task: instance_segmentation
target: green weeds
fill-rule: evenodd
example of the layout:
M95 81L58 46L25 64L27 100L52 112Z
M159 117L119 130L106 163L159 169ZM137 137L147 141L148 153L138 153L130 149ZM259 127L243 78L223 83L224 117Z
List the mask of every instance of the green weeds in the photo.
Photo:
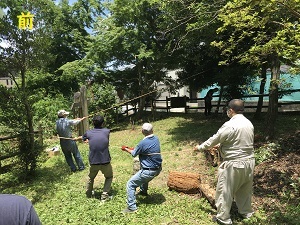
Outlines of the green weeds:
M225 120L224 118L207 119L197 113L195 116L187 115L174 116L152 122L154 126L154 133L159 136L162 149L163 161L163 172L150 183L149 197L137 197L138 210L135 214L124 215L120 212L126 207L126 182L131 177L133 168L133 158L120 149L122 145L135 146L143 137L140 131L140 124L136 125L133 130L130 126L123 130L116 130L111 133L110 142L110 150L114 175L112 189L113 199L102 204L97 198L86 199L85 194L85 187L87 179L88 169L74 173L70 172L62 154L45 160L45 156L42 157L34 179L26 183L20 183L15 180L12 172L0 174L1 192L18 194L26 196L32 201L39 216L44 225L63 225L68 224L79 225L129 225L133 224L166 225L211 225L211 218L216 212L205 199L198 196L192 196L169 190L167 186L168 174L170 170L180 170L188 172L196 172L192 166L199 164L200 153L194 155L193 150L194 145L202 142L215 133ZM234 214L233 219L236 225L283 224L297 224L299 216L299 207L287 206L287 213L278 212L269 218L264 210L257 210L253 218L246 220L242 220ZM258 162L264 161L274 156L273 145L267 144L256 150ZM94 184L94 188L98 196L101 195L104 179L102 174L98 174ZM88 166L88 144L78 143L84 162ZM209 171L202 171L209 176L215 176L216 168L211 167ZM290 188L299 189L299 183L294 183ZM59 144L57 140L47 144L55 146Z

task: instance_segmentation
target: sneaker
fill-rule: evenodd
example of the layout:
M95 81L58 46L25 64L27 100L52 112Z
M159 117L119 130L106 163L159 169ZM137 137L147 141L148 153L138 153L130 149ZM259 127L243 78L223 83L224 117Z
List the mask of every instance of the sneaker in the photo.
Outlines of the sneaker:
M101 199L101 202L105 202L111 200L112 198L112 196L109 196L109 194L105 192L103 192L100 199Z
M226 225L220 221L215 217L217 216L213 216L212 219L213 222L221 225Z
M248 219L252 217L254 213L253 211L252 213L242 214L241 215L242 218L244 219Z
M130 213L134 213L138 210L136 209L137 210L132 210L128 208L125 209L121 212L124 214Z
M139 193L138 191L136 195L147 196L148 196L148 193L146 192L139 191Z

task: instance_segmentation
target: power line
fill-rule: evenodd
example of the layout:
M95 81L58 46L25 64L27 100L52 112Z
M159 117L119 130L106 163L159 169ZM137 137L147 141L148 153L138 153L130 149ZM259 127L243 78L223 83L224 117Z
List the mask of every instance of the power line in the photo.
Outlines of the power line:
M133 102L132 101L143 97L155 92L157 92L157 90L153 90L153 91L147 93L136 97L131 99L124 102L119 103L112 106L106 109L98 111L101 112L105 112L109 110L125 104L129 102ZM84 117L81 118L83 119L88 118L95 115L96 113L96 112L94 113ZM60 139L73 140L73 138L61 137L57 137Z

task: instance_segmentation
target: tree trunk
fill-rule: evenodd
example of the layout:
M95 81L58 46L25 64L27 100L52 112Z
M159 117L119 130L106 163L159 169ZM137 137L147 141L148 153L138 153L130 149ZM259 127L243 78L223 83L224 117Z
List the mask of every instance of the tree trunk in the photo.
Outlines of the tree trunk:
M268 134L267 139L272 139L274 138L275 128L275 124L278 114L278 84L280 77L280 62L278 56L276 56L272 58L271 65L271 76L269 94L269 101L267 117L266 124L266 134Z
M88 108L87 97L87 93L86 86L83 85L80 89L80 93L81 111L82 117L88 117ZM86 119L82 121L79 126L80 126L79 132L79 136L83 135L89 128L89 123L88 119Z
M267 65L265 64L262 65L261 76L261 80L259 92L260 95L258 100L257 107L254 117L255 119L259 119L260 118L263 104L263 100L264 96L263 97L264 91L264 90L266 82L266 77Z
M26 159L26 166L27 172L31 173L32 172L36 169L37 164L36 163L36 157L34 153L34 146L35 148L34 140L34 136L33 117L32 112L30 104L28 100L28 97L25 86L25 70L21 70L22 84L22 92L23 96L22 98L25 110L26 116L26 120L28 128L29 142L29 148L26 152L25 154L29 154L25 157Z
M203 197L207 199L213 208L215 208L215 199L214 201L215 194L215 190L207 183L201 181L201 179L200 174L183 172L174 171L170 171L167 183L169 190L175 190L175 191L184 193L189 194L200 194L202 198Z
M215 112L217 114L219 111L220 106L222 98L224 86L222 84L220 87L219 97L217 105Z
M142 89L143 85L142 72L142 67L141 62L138 58L137 61L138 59L137 65L137 69L138 77L139 87L141 88L140 93L142 96L143 94L143 87ZM138 109L137 118L141 118L143 109L141 107L142 103L141 99L138 99Z
M145 106L145 102L146 96L144 96L147 92L148 91L147 87L148 83L148 76L147 74L143 74L142 69L142 61L139 61L137 67L138 65L138 72L139 82L140 92L140 96L143 96L141 97L140 97L138 102L139 102L137 117L137 119L141 119L142 118Z
M34 149L35 145L34 140L34 133L33 118L31 106L29 100L28 94L26 88L26 73L27 69L26 65L27 49L28 47L26 41L27 41L27 37L25 32L22 32L22 41L23 45L21 49L22 54L21 57L21 66L20 70L21 76L21 86L22 98L25 110L26 116L26 120L28 128L29 142L29 148L25 154L27 154L26 159L26 166L27 172L31 173L32 172L36 169L37 163L37 159L36 161L37 156L34 153Z

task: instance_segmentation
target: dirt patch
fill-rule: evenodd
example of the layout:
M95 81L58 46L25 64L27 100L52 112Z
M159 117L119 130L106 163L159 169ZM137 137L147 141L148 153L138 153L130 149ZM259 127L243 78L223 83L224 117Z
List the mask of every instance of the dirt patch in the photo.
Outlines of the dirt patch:
M276 149L270 160L261 163L255 167L254 178L254 183L253 206L254 210L263 209L268 216L279 212L289 214L287 206L292 206L295 208L299 204L300 194L300 180L299 176L300 172L300 142L299 144L300 137L297 135L290 135L279 140L280 149ZM154 181L166 187L166 180L168 180L169 172L172 171L199 173L202 185L204 184L209 193L214 193L217 179L217 167L213 167L205 155L201 153L196 154L190 149L196 144L192 143L187 145L188 147L179 151L175 154L168 154L163 157L170 158L174 165L170 163L165 164L162 174ZM263 142L255 142L255 149L268 144ZM205 197L200 192L199 194L189 195L193 198L201 198ZM165 161L171 161L169 159Z
M270 160L263 162L256 166L254 180L254 195L253 200L254 208L263 208L268 215L275 211L279 211L284 213L288 211L287 205L292 205L296 207L299 204L300 192L299 184L300 186L300 132L296 131L295 133L279 138L278 141L280 148L275 151L275 156Z
M299 176L300 172L300 152L299 148L300 146L299 142L300 138L299 135L292 135L287 137L281 138L279 143L281 148L276 150L275 154L272 159L261 163L255 167L254 178L254 185L253 206L254 210L262 209L269 215L274 213L275 211L284 213L288 210L287 205L292 205L295 207L299 204L300 194L300 180ZM193 170L199 172L201 178L201 182L205 183L210 192L213 194L216 186L217 172L217 168L212 165L204 156L204 154L198 154L197 159L193 161ZM256 148L264 144L262 143L256 143ZM177 168L184 170L189 168Z
M299 202L299 185L300 163L300 158L299 154L293 152L278 156L277 158L271 161L264 162L255 167L254 188L254 201L253 203L255 208L263 207L266 212L276 208L283 212L286 211L286 201L290 204L297 205Z

